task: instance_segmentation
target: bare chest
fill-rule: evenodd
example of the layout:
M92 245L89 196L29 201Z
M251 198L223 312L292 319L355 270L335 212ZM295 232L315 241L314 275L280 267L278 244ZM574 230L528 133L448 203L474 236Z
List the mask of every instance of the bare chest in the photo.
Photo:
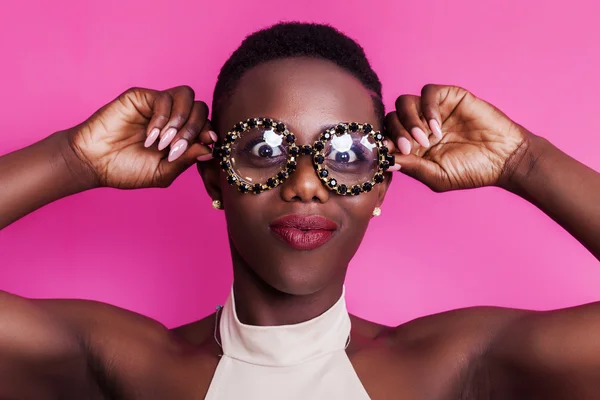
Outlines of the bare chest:
M372 344L364 348L349 349L348 358L359 380L371 399L397 399L410 400L457 399L457 393L466 392L462 386L470 384L465 380L466 374L459 368L461 355L455 354L456 359L452 359L447 352L430 347L421 349L413 348L402 351L383 344ZM117 387L121 387L121 392L109 398L130 400L175 398L183 400L199 400L205 398L221 359L218 347L210 345L202 349L178 354L163 355L157 358L154 368L140 370L138 374L130 372L116 375L123 377L129 376L127 380L119 379ZM269 391L268 385L264 390Z

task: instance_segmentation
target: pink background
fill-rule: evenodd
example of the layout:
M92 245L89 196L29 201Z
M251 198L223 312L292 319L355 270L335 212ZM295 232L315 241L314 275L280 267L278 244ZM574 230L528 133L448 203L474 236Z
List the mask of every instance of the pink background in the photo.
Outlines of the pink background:
M214 1L173 0L161 3L137 0L67 1L23 0L4 5L0 18L0 111L0 154L25 146L55 131L77 124L131 85L160 89L188 83L196 90L197 98L209 102L219 68L245 35L280 20L329 22L362 43L384 85L385 104L389 107L401 93L416 93L428 82L461 85L494 104L534 132L548 138L560 148L595 169L600 171L600 100L600 31L597 20L600 8L596 1L373 1L273 1L222 0ZM538 309L558 308L600 299L600 267L597 261L560 227L527 202L501 190L492 188L436 195L417 182L398 173L380 218L374 220L359 252L350 267L347 283L349 311L379 322L395 324L427 314L460 307L485 304ZM223 214L212 209L197 172L191 168L167 190L120 191L102 188L53 203L0 232L0 289L31 297L69 297L101 300L145 314L173 326L203 317L224 299L232 278Z

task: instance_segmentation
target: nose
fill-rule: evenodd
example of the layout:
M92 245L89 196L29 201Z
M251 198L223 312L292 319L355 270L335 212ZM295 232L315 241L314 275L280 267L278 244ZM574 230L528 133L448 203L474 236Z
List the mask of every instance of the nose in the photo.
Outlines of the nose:
M328 201L330 193L324 186L319 179L314 169L311 156L304 155L297 158L297 165L296 169L282 185L280 193L283 200L289 202L298 201L307 203L312 202L324 203Z

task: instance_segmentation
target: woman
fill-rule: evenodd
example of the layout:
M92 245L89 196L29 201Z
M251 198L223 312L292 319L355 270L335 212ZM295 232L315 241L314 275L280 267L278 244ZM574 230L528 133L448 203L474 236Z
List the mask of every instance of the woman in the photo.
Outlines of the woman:
M397 327L381 326L347 314L343 284L348 263L357 250L370 219L378 215L394 170L410 175L437 192L498 185L530 201L553 218L600 259L600 175L565 154L544 139L533 134L489 104L459 87L426 85L420 96L399 96L395 110L384 117L380 82L357 44L328 26L290 23L275 26L249 36L222 67L213 98L212 121L207 121L208 109L187 86L163 91L131 88L79 126L53 134L39 143L0 158L0 186L7 188L0 200L0 226L5 226L45 204L74 193L102 186L120 188L165 187L195 162L215 207L226 212L235 279L225 307L199 321L171 330L148 318L102 303L78 300L31 300L0 292L0 398L15 399L368 399L596 399L600 390L600 348L594 331L600 328L600 305L594 304L546 313L476 306L422 318Z

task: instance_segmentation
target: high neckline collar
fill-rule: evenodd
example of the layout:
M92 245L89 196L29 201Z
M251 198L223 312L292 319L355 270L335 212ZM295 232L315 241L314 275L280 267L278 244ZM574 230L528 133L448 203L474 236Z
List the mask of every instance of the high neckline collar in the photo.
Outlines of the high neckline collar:
M345 301L345 287L341 296L333 306L320 315L310 320L295 324L275 326L260 326L243 324L238 318L235 305L233 286L230 294L221 311L220 328L223 355L253 364L267 366L288 366L300 364L333 352L344 349L350 334L351 324Z

